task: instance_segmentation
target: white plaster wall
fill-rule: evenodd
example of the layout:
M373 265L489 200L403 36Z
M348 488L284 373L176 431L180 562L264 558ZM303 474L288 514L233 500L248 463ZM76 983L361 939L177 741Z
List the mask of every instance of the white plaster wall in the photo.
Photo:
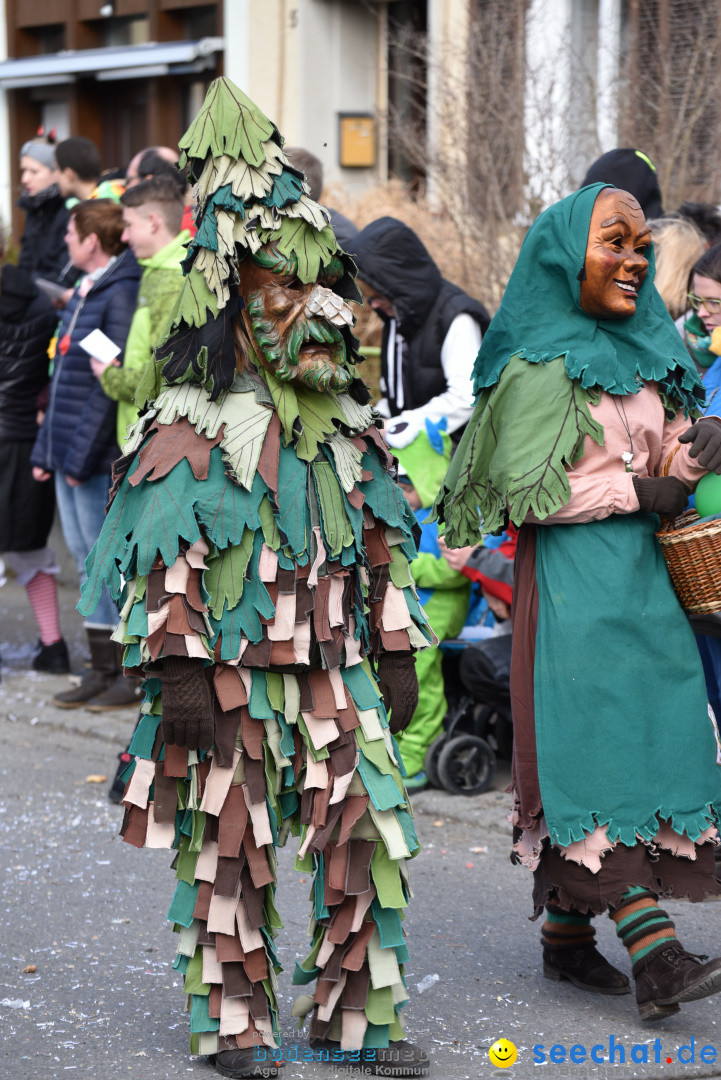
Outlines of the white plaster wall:
M362 168L341 168L339 161L339 113L348 112L376 115L378 110L379 20L377 13L360 3L349 3L342 0L302 0L300 7L299 69L297 126L294 132L285 131L288 140L305 147L320 158L324 166L325 182L354 190L364 189L375 181L377 170ZM379 144L377 125L377 161Z

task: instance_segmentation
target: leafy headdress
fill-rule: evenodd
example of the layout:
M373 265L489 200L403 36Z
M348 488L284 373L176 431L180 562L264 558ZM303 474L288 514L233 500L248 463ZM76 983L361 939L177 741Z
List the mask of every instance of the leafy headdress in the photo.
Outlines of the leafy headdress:
M322 274L331 274L333 292L343 300L360 300L353 261L337 244L326 210L310 198L303 174L290 165L282 150L283 140L277 128L239 88L224 76L212 82L199 114L180 141L180 165L195 188L197 230L183 264L185 282L167 324L165 337L139 388L135 401L141 406L158 395L161 385L190 381L203 384L213 401L232 385L237 370L232 325L244 302L238 294L238 263L247 258L285 273L293 273L304 283L314 283ZM356 376L354 364L361 360L356 340L347 324L339 329L345 344L345 366L353 377L348 392L362 404L368 400L367 389ZM268 382L275 380L258 365L259 374Z

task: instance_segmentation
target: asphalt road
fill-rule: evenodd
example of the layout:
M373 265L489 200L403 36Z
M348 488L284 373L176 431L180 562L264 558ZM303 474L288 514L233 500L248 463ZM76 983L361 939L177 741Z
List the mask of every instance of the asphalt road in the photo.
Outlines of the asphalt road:
M81 710L57 711L46 702L66 681L28 672L33 626L21 590L11 583L0 591L0 653L4 659L0 692L0 1073L2 1080L55 1080L62 1077L146 1080L216 1076L205 1060L190 1058L181 981L172 968L176 942L165 916L175 885L168 852L136 851L117 836L121 813L106 799L106 784L88 781L90 776L113 775L116 755L133 723L132 711L99 717ZM484 1080L505 1075L513 1079L666 1078L721 1076L721 1066L704 1062L699 1054L706 1045L721 1049L721 996L683 1007L679 1016L650 1029L639 1022L632 996L604 998L544 980L540 972L539 925L529 921L530 875L509 863L505 795L499 789L471 799L426 790L413 798L423 851L410 867L415 895L406 922L412 961L405 967L410 997L406 1011L409 1036L429 1049L436 1080ZM293 850L280 854L278 904L286 925L279 938L281 1004L286 1047L307 1045L289 1015L295 992L289 981L295 958L305 955L310 880L292 871ZM686 947L695 951L721 952L721 904L693 905L675 902L668 905ZM63 589L63 625L78 662L82 652L82 631L72 609L73 591ZM289 1061L282 1073L287 1080L345 1075L337 1067ZM503 1071L490 1064L487 1048L502 1036L517 1045L518 1061ZM606 955L626 971L629 965L607 919L598 919L599 940ZM602 1061L569 1062L569 1050L575 1044ZM607 1062L610 1038L618 1045L613 1065ZM426 976L439 976L421 990Z

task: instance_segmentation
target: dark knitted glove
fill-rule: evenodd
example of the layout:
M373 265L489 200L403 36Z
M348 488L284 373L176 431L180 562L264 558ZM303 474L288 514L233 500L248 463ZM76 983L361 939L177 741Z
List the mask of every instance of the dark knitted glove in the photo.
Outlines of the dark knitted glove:
M682 481L675 477L640 477L633 475L633 482L641 511L657 513L660 517L674 518L680 515L685 509L688 501L689 491Z
M406 729L410 723L418 703L418 685L413 654L405 652L388 652L381 655L377 662L377 675L380 689L386 709L389 714L389 728L394 735Z
M708 416L701 418L679 436L679 443L693 443L689 452L690 457L697 459L699 465L711 472L721 475L721 418Z
M162 669L159 673L162 685L161 708L161 734L165 742L195 750L209 750L214 741L214 720L212 691L204 673L204 664L200 659L177 656L167 656L162 659Z

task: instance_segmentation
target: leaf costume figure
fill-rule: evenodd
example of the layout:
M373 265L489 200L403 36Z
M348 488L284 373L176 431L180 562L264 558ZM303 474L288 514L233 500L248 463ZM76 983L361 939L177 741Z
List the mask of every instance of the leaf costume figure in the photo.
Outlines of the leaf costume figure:
M680 514L700 476L721 464L721 420L697 417L704 393L693 364L653 284L653 253L649 229L633 196L597 183L549 207L530 228L499 310L484 339L475 367L476 408L435 505L449 544L461 547L512 522L520 527L515 569L511 693L514 726L513 783L516 858L535 871L535 914L547 908L542 937L545 975L600 993L628 993L629 981L596 951L589 916L608 910L631 957L641 1018L653 1021L678 1010L680 1003L721 990L721 958L703 964L682 949L657 897L668 894L698 900L721 891L714 872L714 844L721 811L721 746L691 629L677 601L655 535L660 517Z
M253 1075L255 1048L279 1046L274 848L291 834L301 837L296 869L313 874L310 955L295 968L294 983L317 982L314 995L297 998L294 1016L311 1016L311 1041L400 1075L425 1071L427 1056L404 1040L399 1010L405 1001L403 912L409 897L406 861L419 851L394 734L410 721L417 691L411 654L434 640L407 571L415 550L414 518L399 488L364 385L355 372L358 356L350 301L357 298L352 260L338 248L325 210L309 199L304 178L286 162L277 128L227 79L212 83L202 110L179 145L197 194L197 231L184 261L185 281L162 344L141 380L137 401L144 408L117 464L108 520L91 556L83 603L90 612L104 581L122 606L117 638L125 644L125 667L144 676L145 697L126 775L124 839L138 846L175 848L177 889L168 915L181 937L175 967L183 973L189 1003L192 1053L214 1055L217 1070L227 1076Z

